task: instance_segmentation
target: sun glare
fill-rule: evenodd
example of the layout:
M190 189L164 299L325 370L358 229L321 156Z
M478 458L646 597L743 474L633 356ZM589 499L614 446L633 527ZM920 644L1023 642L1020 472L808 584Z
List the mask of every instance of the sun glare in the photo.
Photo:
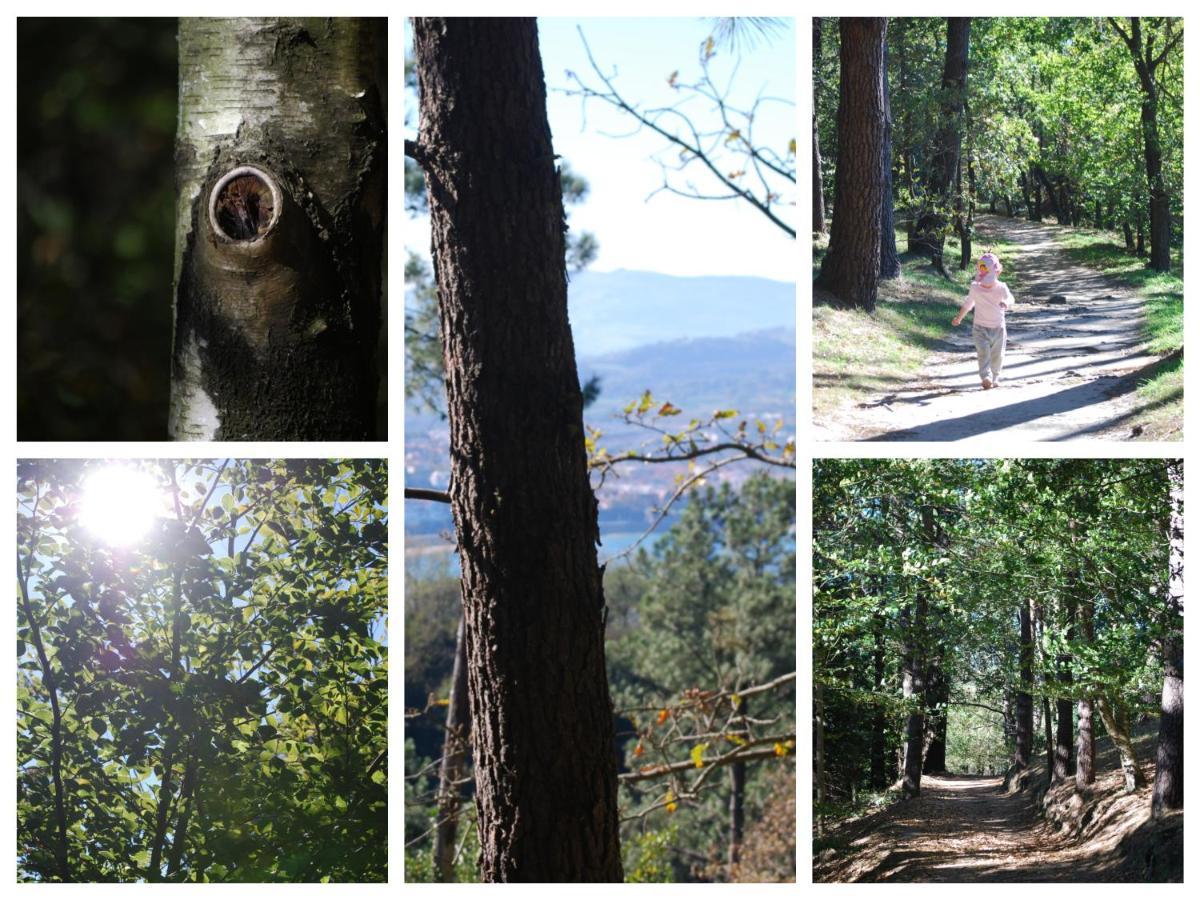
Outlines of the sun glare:
M111 546L129 546L137 541L149 530L162 506L163 497L150 473L126 466L111 466L93 472L86 479L80 504L79 521L92 534Z

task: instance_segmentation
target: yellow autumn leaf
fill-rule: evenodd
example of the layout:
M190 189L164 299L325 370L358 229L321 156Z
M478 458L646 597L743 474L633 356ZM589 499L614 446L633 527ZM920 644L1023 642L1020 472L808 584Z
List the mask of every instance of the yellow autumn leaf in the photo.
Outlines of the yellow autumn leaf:
M703 768L704 764L703 755L709 744L705 743L700 743L693 747L690 753L691 759L696 768Z
M678 808L673 791L668 790L665 799L665 807L668 813L674 813Z

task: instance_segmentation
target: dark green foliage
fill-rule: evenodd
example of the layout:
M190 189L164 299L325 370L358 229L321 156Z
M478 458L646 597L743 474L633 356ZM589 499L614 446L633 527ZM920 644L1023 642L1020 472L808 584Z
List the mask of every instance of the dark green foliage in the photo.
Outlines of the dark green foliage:
M84 481L102 462L22 461L18 478L18 871L21 881L386 881L387 799L387 484L383 461L210 461L131 464L153 476L164 501L158 524L142 540L123 548L109 547L76 520ZM60 831L54 774L61 767L63 819ZM63 829L66 840L61 856L54 851Z
M952 772L1001 775L1012 762L1019 692L1028 691L1035 711L1033 759L1045 757L1043 703L1103 696L1116 711L1153 712L1163 673L1152 648L1169 626L1163 599L1168 571L1164 524L1168 513L1166 465L1159 460L818 460L814 465L814 677L824 686L829 813L865 798L871 789L872 739L879 734L891 759L899 745L901 724L913 704L933 719L948 716L947 769ZM920 695L907 704L901 699L902 648L914 644L922 668L940 672L948 682L948 700ZM1018 612L1029 600L1034 621L1029 683L1021 678ZM923 596L930 612L920 630L907 612ZM882 649L883 677L877 681L872 663ZM932 535L922 521L928 511L938 525ZM1078 628L1084 610L1094 618L1093 627Z

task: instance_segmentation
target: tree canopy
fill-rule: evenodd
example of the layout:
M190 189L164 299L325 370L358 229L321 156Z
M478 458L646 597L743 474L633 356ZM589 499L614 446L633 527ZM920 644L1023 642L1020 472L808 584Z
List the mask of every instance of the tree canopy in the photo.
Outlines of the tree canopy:
M289 460L123 462L30 460L20 462L18 476L18 874L23 881L381 881L387 878L387 482L382 460ZM124 532L137 505L145 518L141 534Z

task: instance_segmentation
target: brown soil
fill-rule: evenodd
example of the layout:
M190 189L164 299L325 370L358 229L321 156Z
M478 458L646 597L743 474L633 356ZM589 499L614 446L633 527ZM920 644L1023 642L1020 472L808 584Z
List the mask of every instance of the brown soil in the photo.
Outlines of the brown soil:
M1006 791L1003 778L947 775L922 777L920 795L837 829L820 843L830 845L815 854L813 881L856 882L1006 882L1177 881L1182 879L1182 813L1157 823L1150 820L1150 787L1125 795L1114 749L1106 740L1097 760L1097 782L1088 792L1077 792L1073 778L1043 795L1046 782L1044 764L1029 770L1026 777ZM1137 744L1144 761L1153 747L1152 729L1149 722ZM1153 765L1142 766L1152 783Z

